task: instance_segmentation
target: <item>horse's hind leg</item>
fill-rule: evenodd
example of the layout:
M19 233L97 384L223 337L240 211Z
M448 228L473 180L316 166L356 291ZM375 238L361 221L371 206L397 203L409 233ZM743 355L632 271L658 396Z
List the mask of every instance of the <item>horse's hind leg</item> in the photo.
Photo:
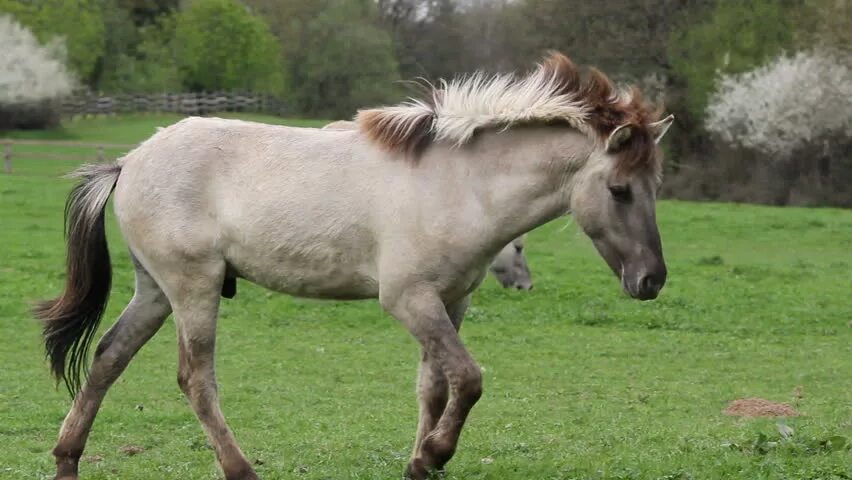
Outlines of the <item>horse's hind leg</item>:
M194 265L180 270L180 274L166 284L166 288L174 309L179 351L178 383L191 404L211 443L227 480L253 480L258 478L240 449L220 409L214 366L215 340L217 317L225 265Z
M84 386L75 397L71 408L63 423L57 444L53 451L57 465L57 479L66 480L77 479L78 463L94 420L103 399L110 387L123 371L133 356L159 329L171 310L169 303L161 289L140 264L134 259L136 270L136 286L134 296L117 321L103 337L98 344L92 366Z

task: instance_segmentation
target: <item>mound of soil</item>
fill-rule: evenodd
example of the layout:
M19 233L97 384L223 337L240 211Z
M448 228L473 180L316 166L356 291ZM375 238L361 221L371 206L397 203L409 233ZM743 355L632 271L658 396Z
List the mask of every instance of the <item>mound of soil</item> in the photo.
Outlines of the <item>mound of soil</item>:
M750 417L790 417L797 416L800 414L794 408L785 403L776 403L760 398L746 398L732 401L722 413L729 416Z

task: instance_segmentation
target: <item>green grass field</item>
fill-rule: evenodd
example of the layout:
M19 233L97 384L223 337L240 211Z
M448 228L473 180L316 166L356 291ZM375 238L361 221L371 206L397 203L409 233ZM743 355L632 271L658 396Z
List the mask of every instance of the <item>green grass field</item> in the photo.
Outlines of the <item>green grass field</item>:
M627 299L587 239L563 219L533 231L526 248L537 288L530 293L504 290L490 277L476 295L461 336L484 369L485 395L472 413L455 458L449 463L446 480L689 479L852 479L852 417L852 210L777 208L664 201L658 211L670 279L658 301L641 303ZM399 479L413 440L417 410L413 387L419 351L413 339L373 301L345 303L291 299L241 282L236 299L222 301L217 364L223 408L243 448L263 479ZM28 316L28 302L59 293L63 279L62 208L71 183L56 177L70 164L28 165L24 161L13 175L0 175L0 479L46 479L53 474L52 446L70 402L64 390L55 389L44 360L38 325ZM93 430L80 472L85 479L213 479L222 478L199 424L177 386L174 325L170 321L143 350L109 393ZM78 121L61 130L20 136L137 143L178 117L134 117ZM784 420L795 431L790 439L781 438L776 419L738 419L721 414L729 400L756 396L793 405L803 415ZM113 292L102 332L111 324L133 293L131 264L112 218L109 231L115 274ZM127 446L142 449L130 456Z

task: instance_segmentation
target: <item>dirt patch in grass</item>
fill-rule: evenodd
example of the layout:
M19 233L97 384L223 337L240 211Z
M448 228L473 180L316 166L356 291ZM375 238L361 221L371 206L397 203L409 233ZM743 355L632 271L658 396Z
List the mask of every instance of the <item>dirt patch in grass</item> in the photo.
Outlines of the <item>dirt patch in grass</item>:
M128 446L121 447L120 450L123 453L129 456L133 456L143 452L144 448L139 446L131 445L126 445Z
M729 403L723 414L731 416L748 417L792 417L800 415L794 408L785 403L777 403L759 398L746 398L735 400Z

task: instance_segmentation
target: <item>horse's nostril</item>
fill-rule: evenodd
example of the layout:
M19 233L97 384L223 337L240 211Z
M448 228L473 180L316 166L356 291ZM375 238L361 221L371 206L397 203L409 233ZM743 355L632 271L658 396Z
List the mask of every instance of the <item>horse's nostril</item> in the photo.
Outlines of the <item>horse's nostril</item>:
M647 294L650 293L657 293L661 288L663 282L659 276L654 274L650 274L644 276L640 281L639 286L641 291Z
M519 290L524 290L524 289L523 285L517 284L516 283L515 288Z

